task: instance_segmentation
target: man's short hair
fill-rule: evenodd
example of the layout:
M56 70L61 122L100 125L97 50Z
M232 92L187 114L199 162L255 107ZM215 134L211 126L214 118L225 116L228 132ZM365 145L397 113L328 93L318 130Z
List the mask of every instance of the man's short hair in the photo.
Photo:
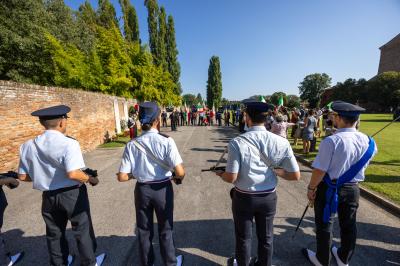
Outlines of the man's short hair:
M53 119L40 119L40 123L47 129L50 129L58 127L59 123L63 118L57 118Z
M339 113L339 117L347 124L349 124L353 125L358 121L359 117L360 116L341 116Z
M250 118L252 122L257 124L264 123L265 123L268 113L269 112L261 112L257 110L251 109L247 109L246 112L247 114Z

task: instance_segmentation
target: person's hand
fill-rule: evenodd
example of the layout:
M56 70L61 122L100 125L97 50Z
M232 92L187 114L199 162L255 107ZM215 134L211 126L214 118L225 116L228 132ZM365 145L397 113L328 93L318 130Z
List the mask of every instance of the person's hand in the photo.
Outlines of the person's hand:
M5 185L11 189L17 188L19 185L19 181L17 179L10 177L9 178L5 178L4 181L5 181Z
M307 197L311 205L312 204L313 206L316 196L316 188L312 188L309 186L308 185L307 192Z
M281 177L285 176L285 170L281 168L276 168L273 170L276 175Z
M222 177L222 176L224 172L225 171L220 170L216 170L215 173L217 176Z

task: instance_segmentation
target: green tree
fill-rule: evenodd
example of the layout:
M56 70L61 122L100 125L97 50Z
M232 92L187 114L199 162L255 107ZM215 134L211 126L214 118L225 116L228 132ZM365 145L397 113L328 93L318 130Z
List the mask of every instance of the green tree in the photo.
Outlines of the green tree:
M77 44L78 40L77 35L77 28L73 16L72 10L67 6L65 4L63 0L48 0L44 3L46 3L47 18L48 23L46 29L55 37L60 41L65 43L69 42Z
M182 95L182 101L188 105L186 106L191 106L195 104L196 102L196 96L193 94L186 94Z
M96 38L96 29L97 23L96 12L92 7L89 2L86 2L80 6L78 10L75 14L76 18L76 23L77 33L76 31L78 41L76 43L77 47L88 55L93 52Z
M53 73L51 61L51 55L45 50L46 45L45 30L47 26L47 13L44 5L42 1L32 0L2 0L0 4L0 79L31 83L42 84L42 85L51 84Z
M83 4L79 6L78 13L78 17L84 21L85 21L86 24L93 28L97 23L96 11L93 8L88 0L86 0Z
M135 8L130 4L130 0L119 0L121 7L123 15L124 25L124 35L126 40L132 42L138 42L140 41L139 30L139 26L137 14Z
M321 92L325 89L330 86L331 82L331 78L325 73L315 73L313 74L307 75L304 79L300 84L299 88L300 96L301 100L306 101L308 101L310 109L311 108L315 108L318 106Z
M162 68L154 64L151 53L136 41L131 41L122 35L115 14L115 9L109 0L100 0L98 9L94 10L87 1L80 6L78 11L74 12L60 0L28 0L24 1L14 0L0 1L0 78L45 85L54 85L96 91L126 97L134 96L141 100L153 100L165 105L169 104L176 105L181 104L181 97L176 94L176 85L170 73Z
M367 85L368 102L373 102L379 106L379 111L389 111L390 107L395 108L399 105L398 90L400 90L400 72L390 71L392 72L384 72L370 80Z
M204 102L203 101L203 99L200 93L198 93L196 97L196 101L195 99L196 103L196 104Z
M178 52L176 42L175 31L174 20L173 18L170 14L168 17L167 29L166 40L167 60L168 70L172 77L176 85L176 94L181 94L182 92L180 81L180 71L181 73L180 65L178 61Z
M290 108L299 108L300 106L300 98L296 95L288 95L287 98L287 107Z
M211 56L210 62L208 70L207 92L207 104L210 106L214 106L219 107L221 102L222 92L222 79L220 63L219 57L215 56Z
M272 94L270 98L271 103L275 105L279 105L279 100L282 95L283 98L283 105L286 106L287 106L287 102L288 103L286 94L283 92L276 92Z
M166 39L167 30L166 19L166 12L164 7L162 6L159 13L158 20L158 37L156 60L156 65L161 66L164 70L168 70L167 60Z
M119 23L118 24L118 20L116 17L116 12L114 7L109 0L99 0L97 14L98 24L108 29L109 29L113 27L118 27Z
M145 3L146 6L148 11L148 19L147 17L149 36L149 44L151 53L153 56L153 62L157 64L158 44L158 24L157 24L159 8L156 0L146 0Z
M366 91L366 83L367 83L365 79L360 79L358 80L349 78L343 82L339 82L332 88L333 90L332 94L330 98L331 101L338 100L340 100L348 102L355 104L360 101L364 101L366 99L365 95Z

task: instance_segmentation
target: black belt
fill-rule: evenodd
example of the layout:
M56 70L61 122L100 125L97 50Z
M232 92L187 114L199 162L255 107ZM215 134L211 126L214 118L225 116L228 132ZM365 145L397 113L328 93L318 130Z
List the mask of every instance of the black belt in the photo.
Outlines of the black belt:
M143 182L139 182L137 183L143 185L148 184L148 185L155 184L159 184L167 182L171 180L171 177L169 177L164 179L152 181Z
M356 181L354 182L350 182L342 184L346 186L353 185L358 185L358 182ZM332 184L336 184L337 180L336 178L335 180L331 180Z
M56 194L72 190L78 188L80 188L81 185L74 185L74 186L62 188L54 190L45 191L42 193L47 195L50 194Z

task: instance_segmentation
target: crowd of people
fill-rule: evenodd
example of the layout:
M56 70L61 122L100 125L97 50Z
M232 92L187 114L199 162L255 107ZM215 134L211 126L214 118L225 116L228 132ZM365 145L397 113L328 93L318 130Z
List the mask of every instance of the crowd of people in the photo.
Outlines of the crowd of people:
M225 126L236 125L237 121L239 121L240 110L235 111L229 110L221 110L215 111L211 109L194 109L188 110L180 109L182 110L175 109L170 112L164 109L161 114L162 123L162 127L166 127L170 126L172 131L176 131L179 126L211 126L215 125L220 126L224 123Z
M293 145L297 145L299 139L302 140L303 146L303 153L307 154L311 152L315 151L317 139L323 135L326 136L332 135L334 128L332 118L329 114L329 108L315 109L308 109L303 107L290 110L283 106L281 106L272 111L269 111L265 124L267 130L284 138L288 137L289 130L291 127L290 136L293 140Z
M267 130L284 138L288 138L288 133L293 140L293 145L297 145L300 139L303 145L303 153L307 154L316 150L316 143L318 137L332 135L334 128L331 116L330 118L328 108L316 109L308 109L304 107L289 109L283 106L279 106L274 109L269 111L265 122L265 126ZM235 110L221 109L217 111L210 109L203 109L199 110L194 108L190 110L180 109L175 109L168 113L166 109L161 112L162 123L162 127L171 127L171 131L176 131L179 126L238 126L240 132L247 132L247 127L244 121L245 119L243 110L239 109Z

